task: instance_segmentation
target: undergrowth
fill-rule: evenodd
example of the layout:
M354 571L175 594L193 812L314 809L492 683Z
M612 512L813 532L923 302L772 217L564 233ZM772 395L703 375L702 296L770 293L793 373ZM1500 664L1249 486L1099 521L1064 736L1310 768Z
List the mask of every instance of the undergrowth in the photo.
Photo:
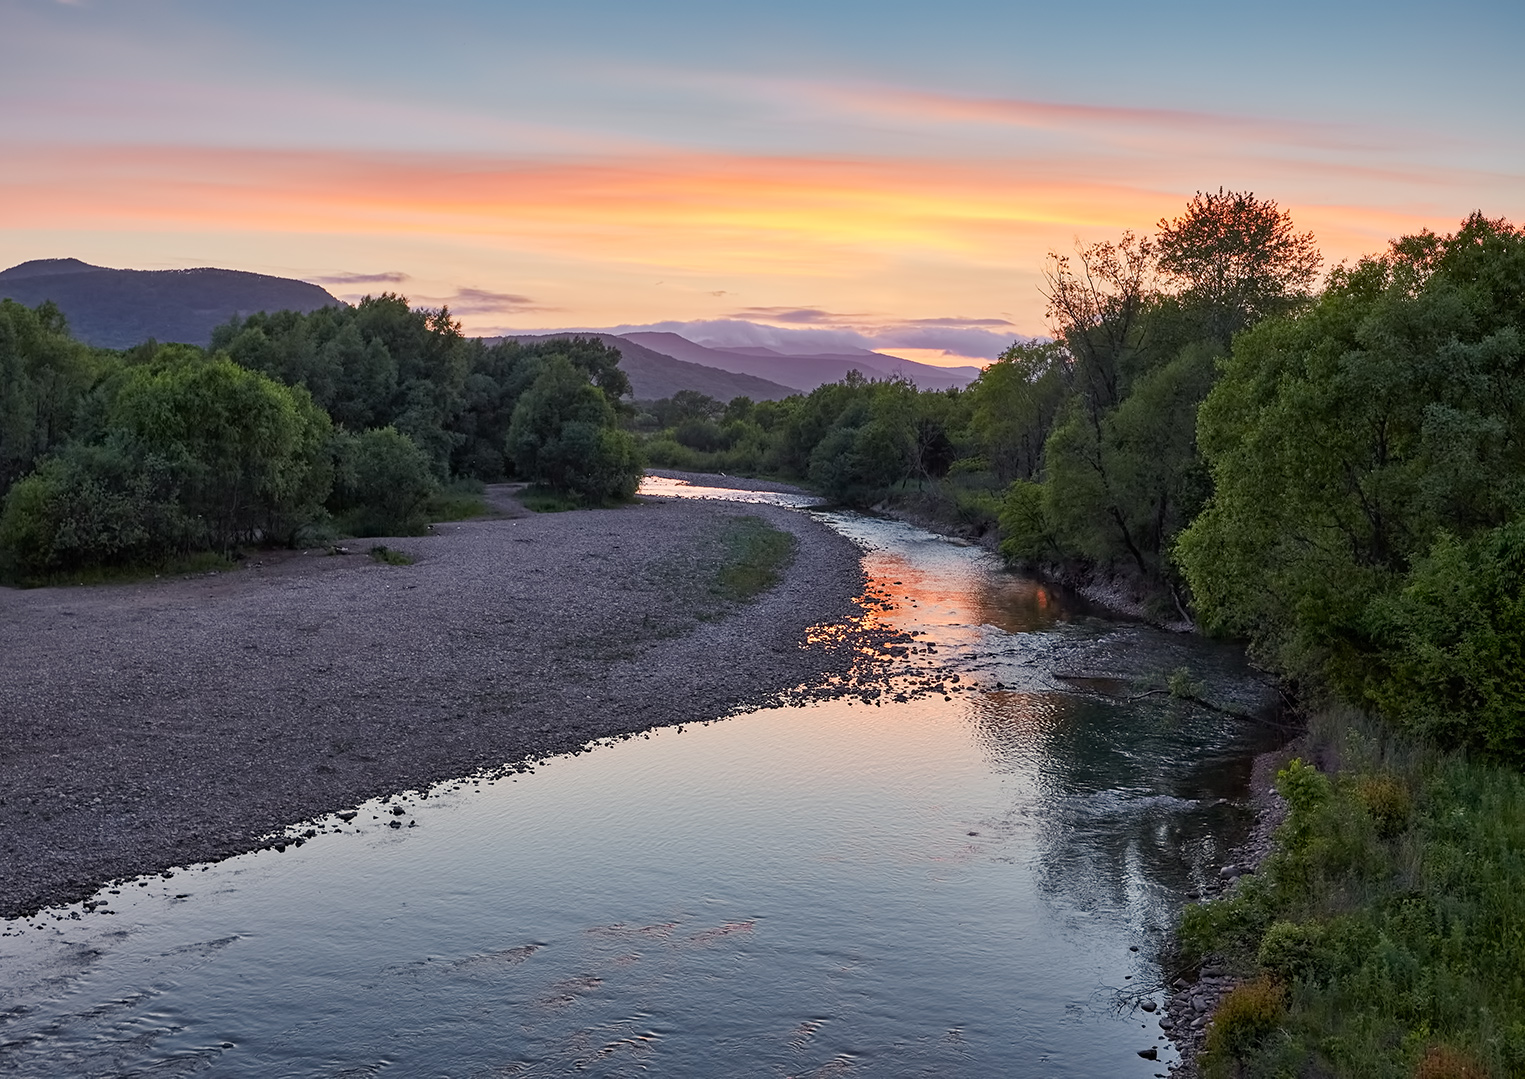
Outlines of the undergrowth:
M132 564L115 566L96 566L75 570L22 578L17 583L23 587L74 586L127 583L168 576L187 576L230 571L238 568L239 562L220 552L199 552L159 563Z
M1208 1076L1287 1077L1326 1075L1377 1079L1506 1076L1525 1075L1525 816L1525 777L1513 769L1401 740L1361 717L1329 714L1312 733L1321 757L1338 763L1331 775L1294 760L1277 778L1291 811L1263 868L1227 897L1187 909L1179 940L1188 962L1215 957L1263 990L1252 1020L1225 1006L1214 1022L1203 1063ZM1268 1028L1269 998L1275 992L1286 1002Z

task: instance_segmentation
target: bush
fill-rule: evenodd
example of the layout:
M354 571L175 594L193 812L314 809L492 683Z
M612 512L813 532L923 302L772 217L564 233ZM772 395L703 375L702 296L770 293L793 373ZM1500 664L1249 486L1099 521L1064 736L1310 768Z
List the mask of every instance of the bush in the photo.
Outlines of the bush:
M407 535L422 533L427 526L425 511L438 489L430 458L407 436L390 427L368 431L358 436L343 434L336 439L336 484L330 504L347 530L358 536Z
M1435 1045L1430 1048L1415 1068L1414 1079L1489 1079L1487 1070L1477 1059L1461 1050L1445 1045Z
M1366 682L1365 696L1387 715L1409 729L1448 745L1480 748L1517 763L1525 762L1525 555L1525 522L1524 518L1479 535L1464 543L1444 533L1411 573L1407 588L1374 604L1367 625L1379 651L1375 670Z
M1207 1035L1205 1063L1209 1072L1223 1072L1229 1063L1241 1061L1278 1029L1286 1014L1283 988L1269 978L1262 978L1238 985L1227 994L1219 1005Z
M21 583L41 583L52 577L100 567L156 564L203 546L206 538L200 524L184 514L177 500L181 467L157 455L145 454L128 440L117 438L102 446L71 445L13 486L0 513L0 575Z
M1000 548L1002 554L1010 563L1036 563L1054 554L1056 550L1050 535L1043 503L1043 488L1041 484L1017 479L1008 488L1004 496L999 513L999 521L1002 537Z
M1324 927L1318 923L1301 924L1285 921L1277 921L1268 928L1261 940L1257 956L1258 963L1270 976L1290 982L1315 979L1326 962L1324 951L1325 939Z
M1411 809L1411 802L1407 788L1393 775L1362 776L1356 783L1355 793L1357 798L1375 822L1379 834L1384 838L1391 838L1403 831L1407 824Z
M518 474L531 483L596 504L631 499L642 475L642 459L631 435L616 426L616 415L606 396L567 361L557 356L550 362L515 407L506 444Z

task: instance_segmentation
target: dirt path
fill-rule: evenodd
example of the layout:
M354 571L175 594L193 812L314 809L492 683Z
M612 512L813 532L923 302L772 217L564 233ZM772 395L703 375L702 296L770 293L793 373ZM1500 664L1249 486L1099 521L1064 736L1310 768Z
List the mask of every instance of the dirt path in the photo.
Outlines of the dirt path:
M410 567L375 563L364 553L373 541L355 541L350 555L296 554L228 574L110 586L0 592L0 917L85 897L104 881L247 851L288 823L481 768L575 748L593 739L717 717L820 677L840 662L829 650L802 647L808 626L850 618L863 581L856 548L807 516L770 507L653 500L619 510L527 515L502 489L489 492L502 517L439 526L438 536L384 541L418 558ZM783 582L748 607L726 607L707 590L721 559L724 517L758 515L799 537L798 556Z

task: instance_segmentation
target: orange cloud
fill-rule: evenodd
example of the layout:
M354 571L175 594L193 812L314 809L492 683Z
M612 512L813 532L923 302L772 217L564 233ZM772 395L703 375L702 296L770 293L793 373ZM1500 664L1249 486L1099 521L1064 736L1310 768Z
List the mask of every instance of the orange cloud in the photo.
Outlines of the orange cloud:
M508 294L535 297L534 308L589 325L718 315L739 306L852 310L910 319L961 313L1008 317L1021 333L1043 332L1042 302L1035 285L1045 252L1129 229L1148 232L1160 217L1178 212L1192 189L1171 173L1053 157L1022 160L729 155L674 152L551 160L475 154L286 151L177 147L12 146L0 162L0 233L16 236L121 236L194 238L197 264L269 265L268 253L272 234L283 237L282 264L306 264L314 275L362 263L409 275L420 295ZM1285 199L1301 227L1314 229L1332 261L1376 250L1389 237L1422 226L1449 228L1470 206L1440 210L1412 199L1398 210L1358 209L1329 199ZM399 250L430 248L430 268L400 258Z

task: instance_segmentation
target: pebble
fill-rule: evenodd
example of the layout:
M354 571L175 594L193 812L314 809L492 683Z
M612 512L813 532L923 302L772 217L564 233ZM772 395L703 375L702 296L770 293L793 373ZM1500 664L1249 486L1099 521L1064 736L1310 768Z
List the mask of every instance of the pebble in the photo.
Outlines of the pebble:
M1145 1000L1140 1005L1143 1011L1151 1013L1154 1012L1157 1006L1153 1000Z

